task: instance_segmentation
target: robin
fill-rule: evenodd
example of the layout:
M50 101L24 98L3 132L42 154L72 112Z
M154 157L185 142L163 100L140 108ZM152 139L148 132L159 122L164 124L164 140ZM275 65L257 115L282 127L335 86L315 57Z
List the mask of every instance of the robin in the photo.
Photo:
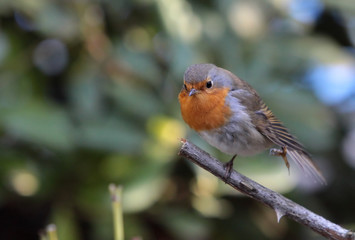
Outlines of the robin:
M254 155L262 151L275 145L281 148L271 148L269 154L282 157L289 172L289 166L288 157L294 161L297 165L307 173L322 183L325 183L325 179L312 161L310 155L304 148L300 142L295 139L265 104L255 90L247 83L228 71L211 64L196 64L189 66L184 75L184 83L178 97L180 104L182 116L185 122L201 136L206 141L211 145L223 152L233 156L231 160L225 164L226 170L226 179L230 176L234 160L237 155L242 156Z

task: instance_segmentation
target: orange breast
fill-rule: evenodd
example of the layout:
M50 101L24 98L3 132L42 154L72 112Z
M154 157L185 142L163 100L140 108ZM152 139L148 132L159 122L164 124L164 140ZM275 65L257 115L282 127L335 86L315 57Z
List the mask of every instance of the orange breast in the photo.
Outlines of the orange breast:
M180 92L179 96L179 100L181 109L182 116L185 122L193 129L197 131L208 130L214 129L219 127L225 124L231 114L230 108L225 105L225 97L227 96L229 89L227 88L221 88L217 89L214 89L214 91L208 93L203 91L192 96L188 96L188 93L184 90Z

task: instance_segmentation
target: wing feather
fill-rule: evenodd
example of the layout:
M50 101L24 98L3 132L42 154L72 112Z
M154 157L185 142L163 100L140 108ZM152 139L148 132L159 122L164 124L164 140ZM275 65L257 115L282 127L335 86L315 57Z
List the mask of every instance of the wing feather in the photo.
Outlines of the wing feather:
M267 137L270 141L279 146L282 147L286 146L287 150L287 154L299 167L301 169L308 175L312 177L325 185L326 182L323 176L311 159L311 157L302 145L294 136L290 134L287 128L283 126L282 122L276 118L269 108L263 103L261 103L261 110L258 111L259 115L261 112L265 117L266 123L262 129L260 129L262 134Z
M320 171L312 161L310 156L302 145L294 136L290 134L288 130L281 121L277 119L271 111L261 99L254 89L249 86L246 82L242 81L242 85L237 89L230 90L231 96L237 98L248 109L250 114L254 114L253 123L259 131L262 134L273 143L281 147L286 146L287 153L291 160L297 164L304 172L320 182L325 184L326 182ZM259 101L254 101L256 97Z

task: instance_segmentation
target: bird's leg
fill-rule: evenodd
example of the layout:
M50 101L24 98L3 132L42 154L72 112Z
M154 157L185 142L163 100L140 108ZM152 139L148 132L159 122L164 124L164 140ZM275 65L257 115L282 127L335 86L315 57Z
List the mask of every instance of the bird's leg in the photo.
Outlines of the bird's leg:
M287 168L288 168L288 172L290 175L290 167L289 163L287 159L287 150L286 146L282 146L284 147L281 147L281 149L278 149L274 148L270 149L270 155L277 156L281 156L283 159L285 163Z
M232 160L230 160L224 164L224 169L225 167L226 171L223 178L225 182L228 178L229 179L230 176L233 168L233 164L235 157L236 159L237 154L235 155L230 159Z

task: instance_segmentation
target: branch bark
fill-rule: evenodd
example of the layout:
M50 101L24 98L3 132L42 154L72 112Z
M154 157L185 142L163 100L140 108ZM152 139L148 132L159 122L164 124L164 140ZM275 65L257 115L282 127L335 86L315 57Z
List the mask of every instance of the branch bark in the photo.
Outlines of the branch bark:
M234 188L252 198L263 203L276 211L278 222L282 216L286 216L295 221L302 224L329 239L342 240L355 240L355 233L329 221L326 219L314 213L300 205L286 198L280 194L269 189L257 183L236 171L232 171L229 179L224 180L225 169L223 164L218 160L185 139L182 139L182 144L179 155L188 159L194 163L208 171L217 177L221 179Z

